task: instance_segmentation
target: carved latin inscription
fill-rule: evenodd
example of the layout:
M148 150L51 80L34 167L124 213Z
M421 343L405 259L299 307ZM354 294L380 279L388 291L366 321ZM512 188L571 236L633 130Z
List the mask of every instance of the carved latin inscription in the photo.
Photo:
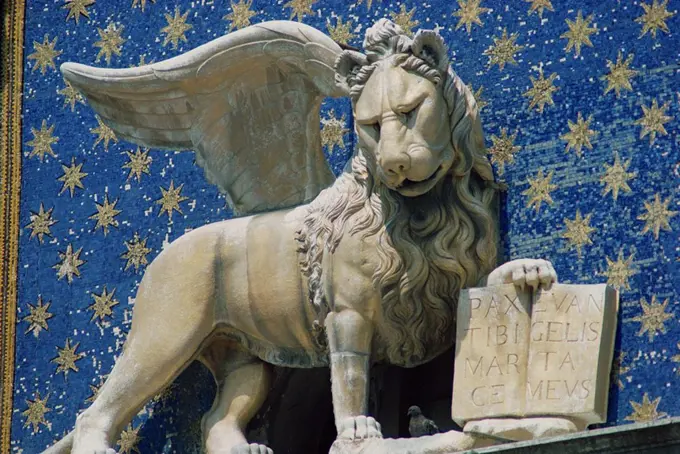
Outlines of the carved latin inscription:
M456 355L453 402L455 419L457 405L464 411L460 415L467 416L482 415L487 413L504 414L512 414L524 406L524 396L516 390L524 388L527 379L528 345L528 338L530 331L530 297L528 293L519 292L512 286L478 288L461 292L458 309Z
M617 293L604 285L569 285L555 284L548 290L540 289L533 294L529 290L523 291L512 285L471 289L461 292L458 310L456 356L452 415L460 425L469 420L507 416L562 415L578 418L588 424L605 421L608 380L612 357L617 306Z

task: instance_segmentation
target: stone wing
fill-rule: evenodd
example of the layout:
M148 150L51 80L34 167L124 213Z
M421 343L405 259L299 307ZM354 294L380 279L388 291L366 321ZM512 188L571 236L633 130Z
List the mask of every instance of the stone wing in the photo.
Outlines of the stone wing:
M319 30L298 22L274 21L251 26L219 38L171 59L141 67L121 69L96 68L74 63L65 63L60 67L64 77L87 98L88 102L118 137L146 147L195 150L197 162L204 168L207 178L225 193L235 211L242 214L288 207L311 200L334 179L322 151L320 136L320 104L325 96L338 97L347 95L335 82L334 61L342 50L334 41Z

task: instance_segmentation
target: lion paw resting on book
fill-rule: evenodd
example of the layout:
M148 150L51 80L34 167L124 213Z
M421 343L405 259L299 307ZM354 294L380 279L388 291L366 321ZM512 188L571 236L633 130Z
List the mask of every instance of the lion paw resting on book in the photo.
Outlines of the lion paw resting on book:
M486 287L472 288L461 291L458 307L452 417L468 434L489 436L500 440L517 441L558 435L584 430L588 425L606 421L607 401L618 307L618 292L605 284L586 285L558 284L552 264L541 260L517 260L500 267L489 276Z

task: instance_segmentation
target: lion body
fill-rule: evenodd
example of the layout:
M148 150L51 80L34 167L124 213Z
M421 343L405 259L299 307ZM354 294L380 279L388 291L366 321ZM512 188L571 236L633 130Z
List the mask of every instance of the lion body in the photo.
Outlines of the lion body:
M200 358L204 348L214 355L214 346L225 345L214 340L228 340L227 348L238 348L271 364L288 367L320 367L328 365L328 353L325 343L325 334L319 310L311 303L305 273L301 272L299 245L296 238L309 211L308 205L292 209L212 223L193 230L170 244L149 266L140 285L134 309L133 323L127 348L146 348L135 341L136 333L148 331L152 325L164 330L168 320L204 319L201 330L204 334L203 349L197 351L195 357ZM379 267L378 235L363 236L345 231L334 252L325 251L322 260L322 284L327 304L335 311L351 309L360 313L373 323L375 331L379 333L387 331L387 321L381 309L381 298L373 283L373 274ZM440 338L438 345L426 345L427 355L415 361L405 356L401 360L389 361L383 354L389 347L390 336L377 336L374 342L375 360L410 367L426 362L452 345L450 336Z
M147 400L174 379L189 362L199 358L211 369L220 388L213 407L203 420L207 452L220 452L247 442L242 430L266 398L270 374L265 363L290 367L331 366L333 405L339 438L355 438L359 420L364 426L361 437L380 435L376 421L367 417L369 363L377 361L407 367L423 364L453 345L456 307L459 290L478 283L496 266L497 225L493 210L496 193L474 95L449 66L444 43L433 31L420 34L413 42L397 25L382 19L366 33L367 56L347 51L336 60L336 69L352 97L358 147L342 175L309 204L291 209L213 223L185 234L164 249L147 268L136 297L131 330L123 352L94 404L81 416L74 432L55 445L50 454L71 451L82 454L110 445L110 440Z
M295 231L299 229L301 213L300 208L212 223L189 232L170 244L149 266L141 283L135 305L130 342L134 340L136 333L149 329L149 324L156 324L160 329L167 318L204 318L208 329L201 325L205 338L204 346L215 336L232 339L243 348L271 363L292 367L323 365L321 350L312 335L315 314L307 299L305 283L299 269L295 241Z

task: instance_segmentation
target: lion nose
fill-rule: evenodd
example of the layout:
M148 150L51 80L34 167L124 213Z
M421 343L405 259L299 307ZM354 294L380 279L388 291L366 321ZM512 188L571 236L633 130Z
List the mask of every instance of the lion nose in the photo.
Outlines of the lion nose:
M383 159L381 163L381 167L383 168L387 175L392 176L396 176L403 177L410 168L411 166L410 157L407 153L400 152L392 155Z

